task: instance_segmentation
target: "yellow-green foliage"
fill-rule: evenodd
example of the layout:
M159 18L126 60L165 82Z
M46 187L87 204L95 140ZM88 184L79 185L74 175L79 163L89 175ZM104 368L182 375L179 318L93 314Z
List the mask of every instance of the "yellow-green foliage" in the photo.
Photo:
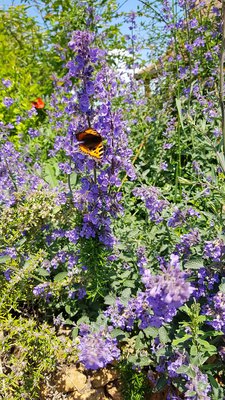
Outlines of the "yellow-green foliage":
M15 245L22 237L29 238L29 241L37 237L43 225L50 223L52 224L56 222L57 218L56 217L60 210L60 207L55 205L54 201L55 197L54 193L46 190L36 190L25 195L25 193L20 193L16 194L17 200L14 206L9 208L3 208L1 213L0 232L0 236L4 242L2 247Z
M24 107L32 100L35 95L37 97L45 94L51 84L49 81L50 70L50 66L48 62L48 54L45 48L45 35L37 24L34 18L28 16L26 11L27 7L23 6L11 7L6 11L0 10L0 51L2 62L0 62L0 77L13 80L13 89L11 93L16 95Z
M23 317L14 318L9 314L6 318L0 317L0 376L1 380L0 391L0 397L9 400L21 400L22 398L39 399L38 394L42 378L52 372L55 368L57 363L63 362L76 361L76 355L72 347L72 341L66 336L57 336L55 329L49 326L45 323L39 324L32 319L28 319Z

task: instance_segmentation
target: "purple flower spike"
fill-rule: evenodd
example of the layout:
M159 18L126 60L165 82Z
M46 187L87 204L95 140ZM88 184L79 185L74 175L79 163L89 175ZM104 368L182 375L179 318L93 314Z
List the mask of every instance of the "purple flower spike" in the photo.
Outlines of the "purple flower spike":
M120 355L120 351L117 346L117 340L112 338L109 333L102 331L95 333L88 333L81 337L80 338L80 343L78 346L79 351L80 351L79 355L79 359L85 366L88 369L94 370L105 367L108 364L115 360L119 359Z

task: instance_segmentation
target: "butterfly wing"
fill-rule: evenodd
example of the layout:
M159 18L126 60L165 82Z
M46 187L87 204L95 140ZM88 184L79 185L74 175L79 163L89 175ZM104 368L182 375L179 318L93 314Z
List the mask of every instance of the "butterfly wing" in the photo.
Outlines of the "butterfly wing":
M89 128L84 131L77 133L76 136L77 140L82 142L79 146L79 150L84 153L100 161L102 157L104 152L103 147L102 138L100 134L95 130L91 128Z
M82 141L85 140L86 137L86 140L88 135L93 136L101 138L100 134L95 130L91 128L89 128L85 130L76 134L76 137L78 141Z
M98 159L96 160L101 160L103 156L104 151L103 150L103 146L102 142L98 144L94 147L93 145L92 149L91 149L84 145L83 144L79 145L79 147L80 151L86 154L87 154L92 157Z
M32 101L32 104L35 108L40 109L44 108L45 104L44 101L40 98L38 98L34 101Z

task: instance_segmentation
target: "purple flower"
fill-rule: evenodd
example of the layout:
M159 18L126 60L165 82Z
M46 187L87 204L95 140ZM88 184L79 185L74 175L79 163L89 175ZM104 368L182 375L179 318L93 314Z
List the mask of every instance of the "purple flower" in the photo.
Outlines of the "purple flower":
M57 88L59 92L59 98L54 95L52 99L54 110L53 120L54 124L52 128L60 131L64 125L66 134L57 135L54 148L50 153L54 157L59 152L65 154L66 160L59 163L59 167L67 177L68 183L73 172L81 176L81 185L79 189L68 188L74 205L79 211L81 217L79 229L75 233L73 238L73 232L69 231L66 235L72 243L79 242L79 240L94 238L108 247L112 247L115 241L111 228L111 220L117 216L122 210L121 201L121 193L117 191L121 184L120 175L123 170L132 180L135 176L134 169L130 160L132 153L129 149L125 123L122 118L122 110L112 109L113 99L120 95L117 78L112 70L107 65L103 57L105 53L100 49L93 47L94 34L89 32L75 31L69 45L75 51L74 59L68 62L69 71L62 79L64 83ZM79 151L82 143L78 143L76 139L76 133L84 131L89 126L96 130L106 143L103 159L98 164L98 171L96 175L96 163L91 154L87 155ZM66 199L64 193L56 201L65 203ZM56 112L58 102L65 111ZM65 116L63 126L62 119L64 114ZM75 81L74 86L71 81Z
M170 149L175 145L172 143L164 143L163 145L163 149L166 150Z
M90 32L84 31L76 31L72 33L72 38L68 45L73 51L78 53L79 54L86 55L90 45L92 42L94 38L94 34Z
M8 109L14 102L14 100L12 98L6 97L3 99L3 103Z
M183 365L187 365L188 363L186 355L181 353L179 353L174 356L173 356L172 360L169 360L167 365L167 369L169 377L171 378L175 378L179 376L178 372L177 374L177 369Z
M146 251L145 247L141 246L143 247L139 247L137 251L137 255L138 259L137 264L141 272L142 270L143 272L143 267L146 267L148 261L147 260L145 252Z
M218 240L211 241L207 241L204 248L204 258L209 259L215 262L221 262L223 257L225 253L225 245L222 239L216 239Z
M181 255L185 256L186 259L191 253L191 249L200 242L200 237L198 229L193 229L188 233L181 236L179 244L176 245L176 253L177 251L179 255Z
M209 300L209 304L206 305L203 310L206 316L207 315L211 317L211 318L212 319L207 322L216 330L221 331L225 334L225 293L220 291Z
M96 370L100 368L104 368L107 364L111 363L115 360L119 359L120 355L120 351L117 346L117 340L112 338L108 332L105 332L103 329L98 332L94 333L88 333L81 337L80 338L80 344L78 345L79 355L79 359L84 365L86 369Z
M12 84L12 82L8 79L4 79L3 77L2 81L3 85L7 88L9 88Z
M198 279L195 285L196 290L195 293L195 298L206 297L209 291L214 289L214 286L219 283L220 279L218 273L209 269L203 267L198 270L197 277Z
M168 168L168 163L166 162L162 162L160 165L160 169L163 169L161 170L166 171Z
M90 104L89 97L85 94L84 94L80 96L79 103L80 111L83 112L87 112L89 110Z
M152 275L149 270L145 270L142 277L142 281L146 287L146 291L138 294L137 299L142 297L143 304L145 303L153 310L153 315L149 315L149 318L146 319L146 312L143 320L143 307L140 308L140 314L138 315L141 320L141 327L144 328L146 323L157 327L161 326L163 322L170 322L176 313L178 308L186 302L194 291L190 283L186 281L186 276L185 272L181 271L177 264L174 266L174 258L172 263L170 263L167 268L163 268L161 274L156 275Z
M208 379L207 375L202 373L198 367L194 365L193 364L191 369L192 371L191 376L188 377L188 381L185 386L187 390L185 393L185 399L188 400L196 400L200 399L205 400L211 400L212 396L209 396L209 393L211 393L211 387L208 381Z
M28 129L28 133L32 139L33 138L40 136L40 132L36 129L30 128Z
M47 301L52 295L52 294L49 290L49 283L43 283L34 287L33 292L34 295L38 297L42 297L46 299Z
M165 200L161 199L160 198L161 195L160 190L155 187L143 187L141 188L137 188L133 190L133 194L136 196L141 198L145 203L146 207L149 211L150 219L152 222L159 223L163 221L162 214L163 210L167 207L169 203Z
M199 37L195 39L193 43L194 47L201 47L205 46L205 40L201 37Z
M13 271L9 268L3 271L5 279L8 281L12 280L11 279L11 275L12 277Z

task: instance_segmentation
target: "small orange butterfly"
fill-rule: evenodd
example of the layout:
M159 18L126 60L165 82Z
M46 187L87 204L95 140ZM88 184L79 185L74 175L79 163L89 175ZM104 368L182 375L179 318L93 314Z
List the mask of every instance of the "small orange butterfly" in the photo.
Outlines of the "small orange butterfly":
M103 142L101 135L95 130L91 128L89 128L85 130L76 134L76 136L77 140L82 142L79 146L79 150L84 153L98 160L101 160L103 156L103 145L102 140Z
M44 102L41 98L37 98L34 102L33 100L31 104L33 105L31 106L33 106L37 109L43 109L45 107L45 103Z

